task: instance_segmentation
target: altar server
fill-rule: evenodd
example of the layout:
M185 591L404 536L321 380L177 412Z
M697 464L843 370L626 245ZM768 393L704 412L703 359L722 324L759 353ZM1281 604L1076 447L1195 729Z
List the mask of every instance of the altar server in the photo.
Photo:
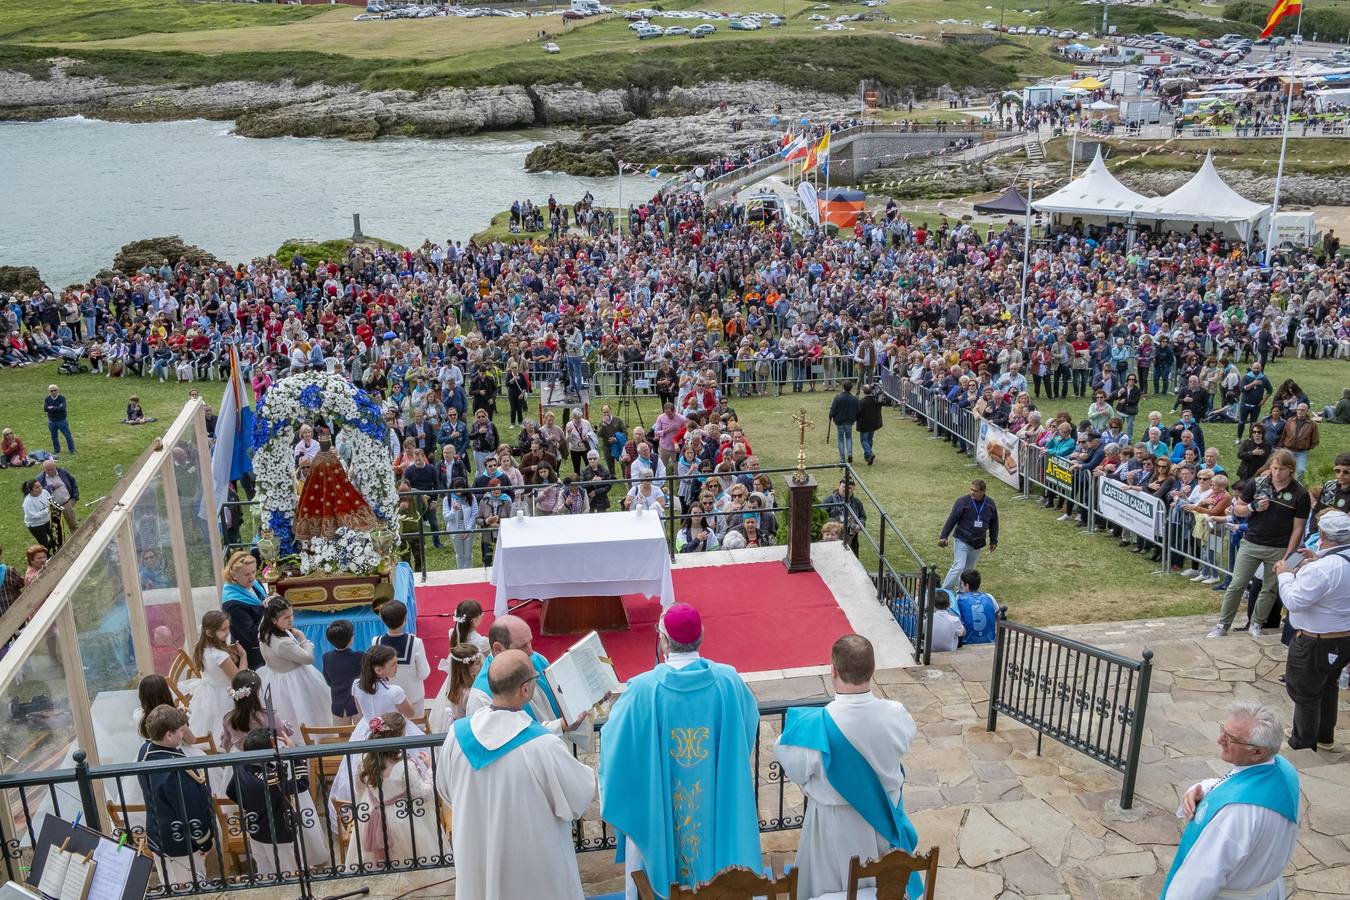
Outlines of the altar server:
M1199 782L1185 793L1176 814L1187 822L1162 894L1164 900L1280 900L1285 896L1282 875L1294 852L1297 835L1299 777L1293 766L1278 754L1283 738L1283 727L1277 712L1256 702L1240 702L1233 705L1217 737L1222 759L1234 767L1225 776Z
M901 757L908 752L916 732L914 720L901 703L874 696L871 681L875 668L873 645L857 634L840 637L831 650L831 673L835 697L826 707L792 708L787 711L784 730L773 750L786 778L799 785L808 799L796 861L799 872L797 897L802 900L847 889L850 859L855 856L864 862L877 859L893 848L914 852L918 835L904 812L902 791L905 775ZM922 877L914 873L906 889L911 898L923 896Z
M762 860L750 756L755 744L759 716L755 698L733 667L703 659L698 652L703 636L701 617L691 605L676 602L664 613L658 630L663 661L652 670L634 677L613 707L605 727L600 756L602 817L620 832L619 857L625 864L627 898L638 897L631 873L643 868L656 895L665 898L672 883L691 886L708 880L730 864L761 870Z
M527 653L504 649L495 654L488 675L492 704L453 724L439 753L435 787L455 815L452 843L456 873L456 895L481 900L511 900L545 896L559 900L583 899L572 834L572 822L584 813L596 793L595 773L573 757L567 746L525 712L538 690L537 673Z

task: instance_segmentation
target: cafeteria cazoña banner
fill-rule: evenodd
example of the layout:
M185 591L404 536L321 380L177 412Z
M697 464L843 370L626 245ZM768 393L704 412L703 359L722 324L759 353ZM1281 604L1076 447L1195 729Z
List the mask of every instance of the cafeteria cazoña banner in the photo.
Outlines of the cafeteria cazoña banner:
M1099 515L1129 531L1153 540L1161 540L1165 518L1165 507L1161 500L1149 494L1127 490L1118 482L1100 477L1097 481L1097 510Z

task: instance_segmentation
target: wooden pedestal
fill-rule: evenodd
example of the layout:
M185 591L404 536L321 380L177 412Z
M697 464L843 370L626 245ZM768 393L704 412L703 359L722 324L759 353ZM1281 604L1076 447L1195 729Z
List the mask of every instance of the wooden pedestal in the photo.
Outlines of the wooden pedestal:
M602 632L627 630L631 626L620 596L609 595L563 597L543 600L540 627L542 635L586 634L592 631Z
M808 474L806 482L798 483L789 479L789 501L788 505L789 533L788 553L784 559L784 563L789 573L813 571L811 552L812 505L817 485L814 479Z

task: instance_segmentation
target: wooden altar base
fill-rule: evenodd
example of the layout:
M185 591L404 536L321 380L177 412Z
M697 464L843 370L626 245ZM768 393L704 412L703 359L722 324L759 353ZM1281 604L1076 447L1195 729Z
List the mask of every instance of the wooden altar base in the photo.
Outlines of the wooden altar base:
M592 631L602 632L627 631L631 625L620 595L593 595L562 597L542 600L540 630L542 635L557 635L586 634Z

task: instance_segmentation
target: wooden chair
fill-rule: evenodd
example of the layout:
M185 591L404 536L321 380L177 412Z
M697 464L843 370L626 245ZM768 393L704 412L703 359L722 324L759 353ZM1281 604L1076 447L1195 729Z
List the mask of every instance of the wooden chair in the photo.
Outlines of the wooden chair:
M330 788L337 775L344 765L344 757L339 755L310 758L309 762L309 785L311 793L317 807L322 807L325 794L324 788ZM301 724L300 728L302 739L305 744L339 744L349 742L355 725L351 724L334 726L313 727ZM352 763L352 774L355 775L359 760L354 759Z
M248 873L249 855L242 820L242 814L238 806L231 800L219 798L212 798L216 815L221 854L224 864L224 875L229 875Z
M933 900L938 871L939 848L933 845L926 855L911 854L899 849L892 850L876 860L862 865L857 857L851 858L846 897L855 900L859 895L859 882L866 878L876 878L876 900L905 900L905 889L911 875L916 872L924 874L925 900Z
M174 695L176 700L186 706L190 704L192 694L183 691L180 684L187 676L193 678L201 678L201 673L185 651L179 649L175 655L166 678L171 691Z
M128 841L133 844L139 839L144 837L144 818L146 811L146 806L142 804L128 804L124 805L110 800L105 802L114 837L124 833L128 835ZM139 816L141 825L132 825L129 820L134 816Z
M200 748L202 752L209 755L213 755L218 753L218 749L212 734L208 733L201 736L195 737L191 744Z
M758 897L773 898L783 897L789 900L797 896L797 869L793 870L781 877L771 878L743 866L731 866L717 873L712 880L691 888L671 883L669 894L670 900L751 900ZM633 872L633 879L640 900L658 900L643 870Z
M337 848L336 861L338 866L342 866L345 862L348 848L353 832L355 820L352 802L336 799L332 799L337 821Z

